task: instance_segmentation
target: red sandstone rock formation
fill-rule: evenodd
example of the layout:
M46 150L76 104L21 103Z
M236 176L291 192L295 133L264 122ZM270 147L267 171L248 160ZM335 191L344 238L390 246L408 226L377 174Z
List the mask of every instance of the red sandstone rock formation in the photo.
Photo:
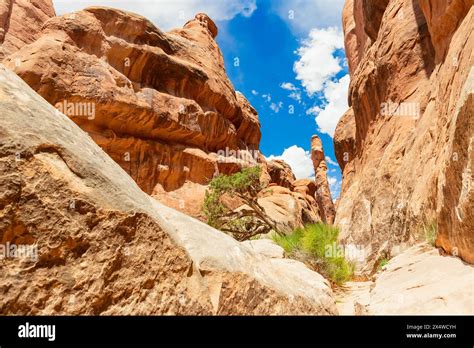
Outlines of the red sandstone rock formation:
M364 27L362 1L352 0L346 0L343 10L343 16L342 20L343 24L345 48L346 52L351 52L351 55L346 54L350 73L354 72L362 57L365 51L366 47L370 42L370 40L365 32Z
M238 171L244 166L258 164L263 167L262 180L293 190L292 183L295 179L288 165L283 162L268 162L258 151L261 136L258 114L242 94L235 92L225 72L222 55L215 41L218 31L211 19L204 14L199 14L181 28L165 34L143 17L110 8L95 7L49 20L34 43L23 47L5 60L5 64L12 69L49 102L67 115L91 136L138 184L142 189L167 205L185 212L191 216L200 217L207 183L218 173L230 174ZM278 221L289 220L281 224L289 229L321 220L314 197L295 192L283 197L265 198L267 207ZM14 64L19 57L21 65Z
M54 8L51 0L2 0L0 3L0 59L9 54L13 53L23 46L32 42L38 38L42 25L50 18L55 16Z
M270 182L275 184L279 186L285 187L291 189L295 186L293 184L296 179L290 167L287 163L282 160L272 160L267 162L267 170L270 177Z
M257 113L242 95L235 92L226 75L222 55L214 39L218 30L210 18L201 13L183 27L165 34L146 19L137 15L108 8L93 7L79 12L51 19L45 25L37 40L6 59L5 64L12 69L49 102L69 116L83 129L118 163L126 170L145 192L170 199L181 208L195 213L201 208L193 205L186 207L187 196L191 191L202 198L203 186L218 173L234 173L242 167L259 161L258 148L261 134ZM86 111L70 108L84 104ZM14 63L16 58L21 58L22 64L18 67ZM172 196L166 194L174 191Z
M334 139L337 158L344 171L342 191L337 210L336 224L340 225L342 241L363 247L372 262L399 243L410 243L419 237L424 225L436 221L438 232L436 245L468 262L474 262L474 226L473 145L474 128L473 85L474 9L472 0L452 1L419 1L404 0L373 2L367 0L353 1L347 0L344 13L345 42L351 77L349 102L352 108L340 121ZM369 263L365 269L369 269L374 263Z
M315 197L323 222L330 224L334 223L335 210L327 178L327 166L321 140L318 136L314 135L311 140L311 158L313 162L315 174L315 182L317 189L315 193Z

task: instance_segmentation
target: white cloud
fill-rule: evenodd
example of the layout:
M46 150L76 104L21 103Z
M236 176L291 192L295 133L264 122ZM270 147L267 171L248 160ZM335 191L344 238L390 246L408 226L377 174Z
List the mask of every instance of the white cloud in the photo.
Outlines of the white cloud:
M270 104L270 109L274 111L276 113L278 113L283 106L283 103L281 102L277 103L279 104L273 103Z
M292 99L293 99L298 102L301 102L301 92L296 92L296 91L291 93L287 96Z
M310 152L305 150L297 145L294 145L284 150L282 154L278 156L272 155L266 159L271 160L279 159L285 161L291 167L294 174L297 179L309 178L314 176L314 172L313 161L312 163Z
M299 90L298 88L291 83L289 82L283 82L285 83L281 83L280 86L283 89L290 91L294 91Z
M329 176L327 177L328 181L329 184L331 188L332 187L337 184L338 180L337 182L337 178Z
M349 75L344 76L338 80L335 80L336 75L344 69L344 64L345 60L334 56L336 51L344 48L343 35L340 29L336 27L329 27L322 29L312 29L308 37L297 51L299 57L294 66L294 71L296 75L296 79L301 81L301 85L305 88L306 93L311 97L317 94L318 96L317 104L308 109L307 114L315 115L315 119L320 131L333 137L335 129L339 120L348 108L347 100L348 96Z
M301 102L301 93L300 89L293 84L289 82L285 82L280 84L280 86L282 89L292 92L287 96L290 98L298 102Z
M251 93L256 96L257 94L258 96L258 92L256 90L252 90Z
M294 33L298 35L306 36L310 30L315 27L323 27L336 26L341 27L342 10L344 5L345 0L272 0L271 2L274 10L289 26Z
M262 97L267 103L271 102L272 99L270 94L263 94Z
M307 39L303 41L303 45L296 50L299 58L294 65L294 71L296 74L296 79L300 80L302 85L310 96L322 90L326 81L341 71L343 62L338 58L333 55L336 50L344 48L343 34L340 29L333 27L322 29L312 29Z
M325 158L326 162L330 164L330 165L337 166L338 166L338 163L337 163L328 156L325 156Z
M306 111L306 114L310 115L314 115L315 116L320 112L321 112L322 109L321 108L317 106L314 106L310 108Z
M329 81L326 83L323 92L326 103L322 108L314 107L308 110L307 113L315 115L315 119L320 131L333 137L338 121L347 110L348 108L348 91L350 79L349 75L345 75L338 82Z
M168 30L181 27L197 13L202 12L207 14L215 21L230 20L239 15L250 17L257 7L256 0L228 0L224 1L220 0L73 0L53 0L56 11L58 15L71 12L78 11L90 6L105 6L112 7L137 13L149 19L157 25L161 30Z

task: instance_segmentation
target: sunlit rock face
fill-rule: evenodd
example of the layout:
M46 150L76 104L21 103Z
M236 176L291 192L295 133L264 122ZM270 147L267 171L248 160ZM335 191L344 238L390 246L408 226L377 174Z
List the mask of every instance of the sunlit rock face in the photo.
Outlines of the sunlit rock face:
M26 44L33 42L38 38L44 23L50 18L55 16L52 0L2 0L0 3L0 60L6 56L16 51ZM21 64L21 60L16 63Z
M436 245L468 262L474 262L474 251L473 121L473 40L474 12L473 1L420 1L398 0L372 5L370 1L347 1L344 11L345 42L351 77L349 96L350 109L339 122L334 139L337 159L344 171L342 189L335 220L340 227L342 240L364 249L370 262L364 267L369 271L377 259L390 252L393 246L422 239L427 226L434 224L438 232Z
M86 10L50 19L32 44L23 47L5 60L5 64L13 70L50 103L72 119L84 130L118 163L126 170L145 192L159 196L186 186L194 186L188 189L199 194L201 185L205 185L218 173L230 174L237 171L244 165L254 164L259 160L258 149L261 136L258 115L242 94L235 91L226 74L221 52L215 41L217 28L210 18L201 13L182 27L165 34L142 16L108 8L94 7ZM177 205L184 199L177 190L175 196Z

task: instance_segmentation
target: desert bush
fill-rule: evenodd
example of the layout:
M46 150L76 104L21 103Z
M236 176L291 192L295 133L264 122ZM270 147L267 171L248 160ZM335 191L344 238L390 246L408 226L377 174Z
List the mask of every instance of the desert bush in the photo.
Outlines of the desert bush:
M344 256L333 252L334 246L338 247L337 240L339 231L337 227L320 223L297 229L291 234L287 235L277 235L273 236L274 241L283 248L289 256L304 262L312 268L335 283L340 285L351 278L354 272L354 265L346 260Z

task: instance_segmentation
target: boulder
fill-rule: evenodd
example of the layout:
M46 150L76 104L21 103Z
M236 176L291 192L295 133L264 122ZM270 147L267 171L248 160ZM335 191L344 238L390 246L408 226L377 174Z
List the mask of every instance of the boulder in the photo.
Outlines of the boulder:
M474 298L472 289L474 282L474 266L463 263L459 258L447 256L441 256L437 250L424 244L420 244L412 247L390 260L383 271L377 276L370 292L368 305L365 307L368 315L392 315L396 314L405 315L474 315Z
M287 163L282 160L272 160L267 162L267 170L270 177L271 183L284 187L291 189L293 189L293 183L296 179L293 173L291 167Z
M269 239L259 239L257 240L251 240L243 242L242 244L249 246L252 250L265 256L271 258L276 258L283 259L285 254L284 249L271 240Z

